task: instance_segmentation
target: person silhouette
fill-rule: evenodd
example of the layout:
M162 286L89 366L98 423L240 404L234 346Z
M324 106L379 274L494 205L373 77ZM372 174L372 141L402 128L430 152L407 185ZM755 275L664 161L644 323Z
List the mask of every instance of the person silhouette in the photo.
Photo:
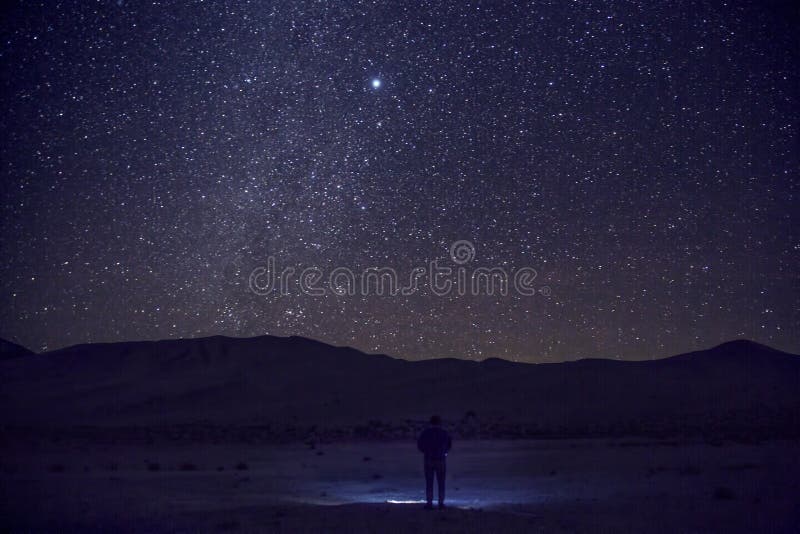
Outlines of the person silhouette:
M422 431L417 441L418 450L424 454L424 470L426 485L426 502L425 509L432 509L433 495L433 480L436 476L438 488L438 508L444 508L445 492L446 457L452 446L452 440L448 432L441 427L442 422L438 414L430 417L430 425Z

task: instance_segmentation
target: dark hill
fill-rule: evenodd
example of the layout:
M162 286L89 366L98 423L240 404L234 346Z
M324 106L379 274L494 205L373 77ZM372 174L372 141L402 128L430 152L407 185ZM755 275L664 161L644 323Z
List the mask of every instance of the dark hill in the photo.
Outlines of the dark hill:
M0 339L0 360L11 359L35 354L35 353L18 344L8 341L4 339Z
M354 428L372 420L401 429L408 419L421 420L436 411L452 422L460 421L468 411L477 413L482 432L498 435L734 434L740 436L783 436L800 434L800 357L747 341L735 341L706 350L653 361L582 360L555 364L524 364L495 359L478 362L450 359L411 362L296 337L214 338L82 345L0 362L0 423L11 425L58 426L84 425L109 426L153 426L193 424L243 426Z

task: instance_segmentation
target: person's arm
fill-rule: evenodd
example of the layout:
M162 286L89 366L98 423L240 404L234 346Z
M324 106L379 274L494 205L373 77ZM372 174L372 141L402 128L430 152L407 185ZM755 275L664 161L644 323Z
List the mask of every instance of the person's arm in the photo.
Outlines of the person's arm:
M419 436L417 442L417 447L419 451L425 453L423 444L424 442L423 438L425 434L424 430Z

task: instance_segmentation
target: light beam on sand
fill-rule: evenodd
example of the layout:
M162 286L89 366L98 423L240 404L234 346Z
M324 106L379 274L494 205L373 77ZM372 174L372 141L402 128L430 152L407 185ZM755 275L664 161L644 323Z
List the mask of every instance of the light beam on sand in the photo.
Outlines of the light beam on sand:
M423 500L400 500L390 499L386 501L389 504L421 504L426 502Z

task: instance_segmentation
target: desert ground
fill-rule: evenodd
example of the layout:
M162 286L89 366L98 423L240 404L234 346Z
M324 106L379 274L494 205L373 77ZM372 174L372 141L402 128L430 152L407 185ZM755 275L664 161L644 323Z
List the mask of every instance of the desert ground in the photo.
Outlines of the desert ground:
M635 438L559 440L457 440L448 462L448 510L422 510L424 490L420 457L411 441L357 441L322 444L189 443L167 440L135 443L5 437L3 443L0 513L3 529L12 532L51 531L193 532L248 531L301 532L481 532L498 531L567 532L624 531L673 532L796 532L800 527L800 443L789 439L753 443L693 440L658 440Z
M448 359L413 362L298 338L213 338L87 345L37 354L23 351L0 360L0 530L15 532L518 532L799 532L800 524L800 357L744 340L666 359L636 362L593 360L535 365L492 359L476 362ZM414 441L432 413L440 414L456 442L448 460L448 510L423 511L424 484L421 458Z

